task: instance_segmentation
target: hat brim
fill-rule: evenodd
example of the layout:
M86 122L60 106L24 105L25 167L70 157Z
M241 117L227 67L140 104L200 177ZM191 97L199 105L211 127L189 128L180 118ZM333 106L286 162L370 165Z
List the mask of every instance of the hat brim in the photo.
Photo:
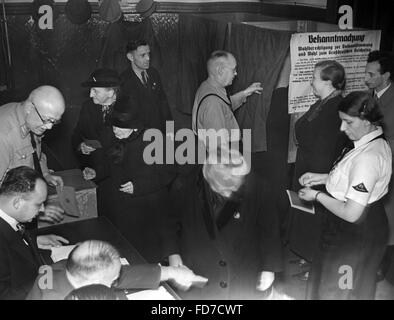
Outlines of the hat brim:
M96 82L92 81L91 81L86 81L82 83L81 86L86 87L101 87L105 88L114 87L120 86L120 83L118 82L99 81Z

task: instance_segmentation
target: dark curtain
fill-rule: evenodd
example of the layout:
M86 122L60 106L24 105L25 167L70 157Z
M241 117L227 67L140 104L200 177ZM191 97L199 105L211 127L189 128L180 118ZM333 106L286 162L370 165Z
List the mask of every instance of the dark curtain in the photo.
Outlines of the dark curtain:
M130 63L127 59L125 50L127 42L134 40L143 39L147 41L151 49L151 64L156 67L161 65L161 53L152 25L150 18L144 20L141 22L135 22L125 21L122 19L117 22L109 24L103 38L99 57L98 58L98 67L106 67L114 69L120 73L129 66Z
M235 55L237 62L237 70L238 74L230 91L234 93L244 89L254 82L261 82L264 89L261 95L255 94L249 97L245 105L238 109L236 113L236 117L241 129L252 129L252 152L267 151L266 123L270 105L272 93L275 87L284 61L289 48L291 32L267 30L248 25L240 24L232 24L230 30L226 49Z
M227 23L219 21L204 19L190 15L179 15L179 57L178 80L178 92L176 102L177 110L183 113L191 114L195 94L199 86L207 77L206 63L210 54L214 51L223 49L226 33Z

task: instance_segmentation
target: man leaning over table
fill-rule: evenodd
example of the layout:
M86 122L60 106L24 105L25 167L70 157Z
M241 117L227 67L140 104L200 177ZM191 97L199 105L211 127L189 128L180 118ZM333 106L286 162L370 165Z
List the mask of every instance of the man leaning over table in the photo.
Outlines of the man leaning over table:
M113 246L106 242L95 240L89 240L83 242L75 247L69 255L67 260L62 260L51 266L52 273L41 274L37 278L30 293L27 298L29 300L63 300L71 291L88 285L97 284L101 284L116 289L120 299L126 299L124 290L129 289L157 289L162 281L172 281L186 290L195 282L206 282L207 279L196 275L189 269L185 267L166 267L155 264L125 265L121 265L120 254ZM51 279L48 278L48 274L52 275Z

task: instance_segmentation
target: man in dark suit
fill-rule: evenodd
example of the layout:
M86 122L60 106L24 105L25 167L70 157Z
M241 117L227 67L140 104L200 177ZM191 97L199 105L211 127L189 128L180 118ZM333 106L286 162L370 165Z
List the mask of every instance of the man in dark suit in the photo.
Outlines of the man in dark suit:
M121 78L122 82L121 89L122 94L131 96L141 110L141 117L144 123L147 128L155 128L165 132L166 121L172 120L171 112L168 104L166 95L163 89L160 76L156 69L150 66L150 47L145 40L136 40L128 43L126 48L127 58L130 62L130 66L126 70L121 73Z
M394 57L392 53L383 51L373 51L369 53L365 73L365 83L372 93L378 100L383 117L383 126L385 137L391 148L392 154L394 154L394 87L393 83L394 79ZM394 190L393 179L392 177L389 187L389 191L385 199L385 210L388 218L390 230L390 235L388 245L383 264L382 265L383 273L387 273L386 279L394 285Z
M30 300L63 300L72 290L94 284L101 284L116 289L120 299L126 299L123 289L157 289L161 281L173 280L179 285L189 288L195 280L204 280L204 278L197 276L187 268L163 267L156 264L126 265L122 266L119 253L113 246L106 242L95 240L88 240L75 247L71 252L67 260L62 260L51 266L51 279L45 274L38 276L27 298Z
M274 280L274 272L282 271L281 249L278 220L272 206L273 202L268 192L270 187L256 175L250 172L245 160L232 153L232 164L210 164L210 157L203 167L202 172L194 183L189 184L181 195L184 200L182 213L175 217L167 217L168 225L163 229L165 242L164 243L165 252L169 257L169 263L173 266L184 266L209 279L207 285L202 288L193 288L180 296L187 299L257 299L262 298L272 291L272 284Z
M61 242L68 243L66 239L53 235L34 237L24 228L23 223L29 222L36 216L42 208L47 195L47 186L43 179L35 170L25 166L10 169L6 174L0 189L0 299L11 299L15 300L24 299L29 291L39 270L41 263L40 254L37 248L46 249L52 246L60 246Z

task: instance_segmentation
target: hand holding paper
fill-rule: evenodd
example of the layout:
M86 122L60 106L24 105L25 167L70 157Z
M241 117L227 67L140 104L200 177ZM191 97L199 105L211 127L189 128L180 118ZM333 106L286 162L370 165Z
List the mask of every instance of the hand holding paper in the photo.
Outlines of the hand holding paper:
M287 193L289 198L290 203L292 207L306 212L314 214L315 213L315 209L313 203L304 201L300 198L296 192L290 190L286 190Z

